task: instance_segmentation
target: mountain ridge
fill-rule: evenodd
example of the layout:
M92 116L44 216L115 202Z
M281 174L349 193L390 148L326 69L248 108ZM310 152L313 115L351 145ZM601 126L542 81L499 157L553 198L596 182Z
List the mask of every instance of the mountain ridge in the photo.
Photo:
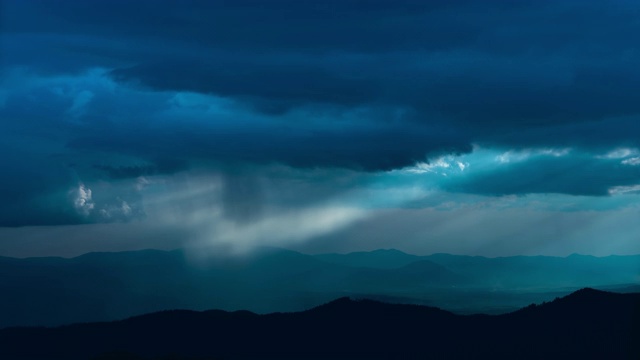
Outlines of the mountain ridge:
M398 250L388 250L358 253L353 264L340 257L341 264L298 252L265 247L262 251L242 257L215 256L192 259L186 250L155 250L109 253L91 253L73 258L0 258L0 328L15 325L59 325L63 323L113 320L137 314L175 308L202 310L213 307L230 311L244 309L259 313L299 311L344 296L436 306L459 313L505 313L535 302L547 301L585 286L602 286L608 289L625 288L632 292L640 283L640 257L582 258L519 258L482 258L452 255L408 256L412 260L402 266L389 266L399 258L408 259ZM376 267L362 267L363 263L383 263L390 255L392 262Z
M456 358L480 357L532 359L536 358L563 359L569 357L623 359L640 354L640 310L640 294L619 294L590 289L585 289L551 302L528 307L507 315L458 315L433 307L382 303L370 300L356 300L344 297L301 312L261 314L246 312L171 310L137 316L113 322L75 324L52 328L10 328L0 330L0 357L19 360L40 358L55 359L156 359L171 355L173 359L201 358L252 359L298 358L303 359L333 358L356 359L422 358L426 356Z

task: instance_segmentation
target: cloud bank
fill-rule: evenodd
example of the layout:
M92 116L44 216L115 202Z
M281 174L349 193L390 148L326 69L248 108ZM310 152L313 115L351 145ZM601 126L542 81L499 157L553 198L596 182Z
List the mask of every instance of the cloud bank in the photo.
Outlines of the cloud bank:
M0 180L0 223L1 227L144 223L179 220L187 224L198 219L196 237L255 244L263 233L277 227L282 235L269 237L275 242L329 236L319 228L343 232L386 209L441 209L516 197L518 204L539 211L621 211L632 206L640 184L640 96L638 92L640 51L633 35L640 32L640 5L633 1L473 1L269 1L135 1L52 2L35 0L4 0L0 14L0 167L4 175Z

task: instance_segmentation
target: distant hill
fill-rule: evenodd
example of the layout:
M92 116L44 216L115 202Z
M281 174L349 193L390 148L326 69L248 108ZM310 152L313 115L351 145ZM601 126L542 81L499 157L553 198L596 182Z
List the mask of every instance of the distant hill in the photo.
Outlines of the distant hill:
M422 259L420 256L412 255L393 249L381 249L368 252L354 252L346 254L337 254L333 253L329 254L323 254L315 255L316 258L328 262L347 266L358 267L363 267L383 269L391 269L405 266Z
M598 257L575 254L565 257L539 256L517 256L490 258L479 256L471 256L444 254L436 254L425 256L410 255L394 249L344 254L322 254L314 256L324 261L346 266L385 269L397 268L419 261L427 260L442 266L452 272L467 277L476 287L489 287L495 289L544 289L568 287L573 288L640 283L640 255Z
M487 258L441 254L426 256L409 255L396 250L382 250L349 254L307 255L277 248L264 248L243 257L213 257L196 260L190 259L184 251L164 251L152 250L112 253L90 253L74 258L34 258L20 259L0 257L0 328L8 326L62 325L75 322L108 321L138 314L178 308L197 310L216 308L233 311L243 309L259 313L304 310L343 296L436 306L461 313L505 313L534 302L549 300L585 286L601 286L610 290L632 289L639 284L640 256L615 256L600 258L576 255L564 258L534 257Z
M513 313L495 316L461 316L432 307L388 304L367 300L355 301L348 298L342 298L303 312L260 315L248 312L203 311L165 311L131 318L117 322L81 324L54 328L12 328L0 330L0 358L5 359L240 359L422 359L427 358L558 359L637 359L640 355L640 294L618 294L589 289L584 289L542 305L532 305Z

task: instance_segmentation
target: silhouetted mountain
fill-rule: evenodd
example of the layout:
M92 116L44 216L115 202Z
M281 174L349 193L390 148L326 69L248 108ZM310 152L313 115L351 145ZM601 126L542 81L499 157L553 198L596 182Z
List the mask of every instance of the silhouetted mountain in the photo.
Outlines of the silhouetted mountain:
M632 286L638 282L640 271L640 256L598 258L576 255L565 258L538 257L483 258L440 254L423 257L406 254L396 250L382 250L364 253L320 255L313 256L276 248L264 248L245 256L214 256L191 260L183 251L165 251L151 250L115 253L90 253L72 259L54 258L0 259L0 328L15 325L60 325L64 323L113 320L137 314L177 308L200 310L214 307L226 310L246 309L259 313L303 310L342 296L438 306L461 313L491 312L500 313L514 310L532 302L539 302L564 295L581 286L612 285Z
M436 358L547 359L638 359L640 351L640 294L618 294L585 289L541 305L533 305L510 314L493 316L463 316L426 306L388 304L367 300L358 301L342 298L304 312L261 315L247 312L203 311L165 311L131 318L118 322L82 324L52 328L12 328L0 330L0 358L5 359L215 359L413 359Z

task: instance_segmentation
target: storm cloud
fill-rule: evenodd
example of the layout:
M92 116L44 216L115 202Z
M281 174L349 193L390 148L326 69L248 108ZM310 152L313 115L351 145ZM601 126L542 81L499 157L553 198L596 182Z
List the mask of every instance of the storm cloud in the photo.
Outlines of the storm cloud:
M307 112L330 112L329 119L353 109L394 109L408 114L389 129L378 124L393 120L392 111L368 119L380 127L380 134L366 126L343 131L310 129L322 145L301 153L301 159L287 157L286 151L267 151L266 157L300 166L347 166L375 170L409 164L434 149L468 151L470 143L507 145L515 147L556 144L594 146L638 145L639 130L636 119L640 109L636 85L640 79L637 45L628 35L640 32L636 19L640 8L635 2L576 1L472 2L387 2L337 1L317 2L284 0L266 3L251 1L164 1L160 7L154 2L97 1L88 5L80 2L6 1L4 7L5 67L26 66L40 72L62 71L75 73L97 67L109 68L108 76L125 84L158 90L209 94L238 102L245 110L274 115L299 111L296 122L306 122ZM259 127L233 137L255 144L279 142L309 142L304 133L286 134ZM371 143L380 143L390 158L375 165L367 154L375 148ZM18 46L26 41L46 44L46 62L40 50ZM611 122L626 122L624 127L611 126ZM265 153L259 144L255 153ZM327 150L326 158L318 154Z
M640 33L640 5L633 1L377 1L342 0L208 1L79 1L5 0L0 3L0 182L0 226L44 225L123 226L132 222L142 230L144 224L166 223L184 237L254 244L264 231L279 231L283 236L265 236L276 243L316 237L330 239L332 230L354 235L361 230L351 228L388 213L395 219L413 210L439 219L442 211L513 197L527 211L619 211L628 214L640 187L640 53L635 35Z

